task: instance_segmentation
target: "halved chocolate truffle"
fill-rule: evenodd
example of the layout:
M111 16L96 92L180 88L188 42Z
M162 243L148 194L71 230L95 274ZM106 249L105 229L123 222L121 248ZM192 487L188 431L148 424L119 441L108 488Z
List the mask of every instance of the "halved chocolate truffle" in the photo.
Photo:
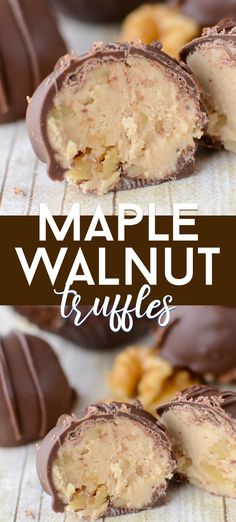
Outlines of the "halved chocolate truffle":
M222 18L229 17L236 18L236 0L172 0L168 1L176 6L180 7L183 13L187 15L192 17L203 27L207 26L211 26L219 22Z
M83 347L95 350L100 349L108 349L126 344L138 339L147 334L152 327L152 321L144 317L139 319L132 313L133 323L133 329L129 332L125 332L121 330L117 332L113 332L109 325L109 317L97 316L90 314L86 320L79 326L74 325L75 314L73 313L66 318L62 318L59 306L22 306L13 307L16 311L26 317L30 321L38 326L42 329L63 337ZM85 318L91 309L91 306L80 305L81 317Z
M172 451L172 446L168 435L164 427L151 415L143 410L139 403L134 405L119 403L91 405L80 417L70 416L64 416L60 418L57 425L47 436L39 447L37 454L37 469L42 486L47 493L51 495L53 500L52 507L57 513L67 510L76 512L80 520L95 520L101 517L120 515L139 511L157 506L165 501L168 482L175 470L176 463Z
M232 152L236 153L236 118L235 114L236 96L236 25L234 21L230 20L224 20L211 29L204 29L202 36L184 47L181 53L181 57L192 71L197 79L202 88L205 104L208 110L209 120L209 124L205 138L206 143L210 146L218 148L222 147Z
M121 20L132 10L143 3L144 0L74 0L53 0L58 4L66 11L77 17L82 20L90 22L104 23L109 22L116 22ZM154 2L157 0L149 0L149 4Z
M206 386L196 386L178 394L174 401L162 406L157 410L174 442L176 452L178 473L189 480L193 484L202 488L213 494L236 498L236 471L235 467L236 451L236 393L230 391L221 393L217 389Z
M80 185L84 192L93 192L101 195L113 190L134 188L154 184L188 175L193 172L196 140L201 138L207 118L201 99L201 94L193 78L185 68L161 51L160 44L146 45L140 43L132 44L106 44L100 43L94 45L90 53L81 57L72 54L64 57L59 61L53 73L39 87L30 102L27 114L27 121L30 139L36 153L41 160L47 163L49 176L54 180L66 180Z
M55 19L48 5L48 0L41 0L32 4L32 0L0 0L0 96L0 123L5 123L18 120L25 117L27 104L26 97L31 96L38 85L47 76L54 66L59 57L66 52L66 46L58 30Z
M200 375L207 381L213 381L230 382L236 380L236 308L232 307L218 306L179 306L173 311L170 324L164 329L158 330L156 335L157 341L157 345L160 349L160 355L171 363L175 368L185 368L196 374Z
M70 387L56 355L48 344L40 338L30 335L24 335L19 332L14 332L0 339L0 445L5 447L23 445L37 440L45 436L55 423L59 415L65 412L70 412L74 398L74 392Z

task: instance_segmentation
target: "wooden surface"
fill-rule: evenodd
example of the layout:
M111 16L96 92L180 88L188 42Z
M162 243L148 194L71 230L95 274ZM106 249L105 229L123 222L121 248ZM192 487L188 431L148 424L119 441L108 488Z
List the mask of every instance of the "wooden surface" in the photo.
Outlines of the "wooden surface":
M50 509L51 500L49 496L42 492L35 470L35 444L17 449L0 449L0 522L25 522L29 521L46 522L74 522L78 521L76 514L56 515ZM169 496L169 500L166 505L155 510L125 517L119 517L115 519L107 519L107 522L224 522L236 522L236 500L225 499L208 494L197 488L186 485L177 485L172 487ZM53 347L57 352L68 377L80 396L78 409L82 409L87 403L107 398L107 393L105 382L106 375L111 366L114 354L88 352L54 336L40 333L50 341ZM0 307L0 334L12 328L16 328L36 333L40 332L18 316L8 307Z
M41 202L47 203L51 211L55 214L67 214L72 204L78 200L81 204L81 213L91 215L99 202L107 215L116 213L118 202L130 202L139 204L147 212L149 202L154 202L158 205L159 213L168 214L172 212L173 202L194 202L199 204L199 213L204 214L236 214L236 155L223 152L211 152L198 154L196 173L193 177L175 182L170 182L154 187L109 194L100 198L90 195L84 195L78 187L58 182L53 182L46 176L46 167L35 158L30 145L24 123L20 123L0 126L0 215L22 214L39 214L39 206ZM118 27L105 28L100 26L88 26L71 20L61 19L62 29L68 42L69 48L81 53L87 51L94 40L115 40L120 32Z

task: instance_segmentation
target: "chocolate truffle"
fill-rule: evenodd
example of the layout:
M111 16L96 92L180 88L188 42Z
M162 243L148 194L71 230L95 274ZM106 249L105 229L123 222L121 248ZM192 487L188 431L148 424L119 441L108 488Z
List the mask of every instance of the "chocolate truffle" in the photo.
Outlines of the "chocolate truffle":
M126 189L151 185L189 175L193 172L196 143L196 139L201 138L207 118L201 99L201 94L195 81L188 71L177 62L162 52L158 43L148 46L140 43L132 44L106 44L100 43L94 45L89 53L81 57L74 54L63 57L58 63L53 73L39 87L30 102L27 114L27 121L30 138L35 152L41 160L47 163L49 176L54 180L65 180L79 185L84 192L91 192L101 195L113 190Z
M59 415L65 412L70 412L74 397L74 392L70 387L60 365L57 357L49 345L43 340L37 337L17 332L13 332L0 339L0 446L6 447L23 445L37 440L45 436L55 423Z
M159 408L158 412L174 442L176 452L178 473L189 480L189 482L204 489L213 494L236 498L236 472L235 468L236 448L236 392L220 392L215 388L211 388L207 386L194 386L177 395L175 400Z
M170 324L164 329L157 330L157 345L160 349L160 353L162 357L167 359L174 367L187 369L202 376L205 380L210 381L217 380L223 382L230 382L236 379L236 308L232 307L216 306L178 306L172 314L172 318Z
M192 41L184 47L181 53L181 57L187 64L194 74L202 88L204 97L205 104L208 110L209 120L209 124L205 138L206 144L218 148L224 147L225 149L236 153L236 119L235 114L236 96L236 25L232 20L224 20L212 29L205 29L201 37Z
M47 76L54 66L59 57L66 52L66 46L58 30L55 19L48 5L48 0L42 0L35 2L32 8L32 0L0 0L0 18L1 22L0 35L0 123L5 123L18 120L25 117L26 108L27 104L26 97L31 96L38 85Z
M42 487L53 498L52 507L56 512L75 511L79 520L95 520L101 517L120 515L137 512L157 506L165 501L168 482L172 477L176 464L172 451L172 445L165 429L153 416L143 410L140 403L133 405L122 403L92 404L80 417L70 416L62 416L55 427L47 436L39 447L37 454L37 468Z
M143 0L81 0L53 0L60 6L69 13L77 17L82 20L99 23L116 22L121 20L131 11L143 3ZM149 0L149 4L154 2L157 0Z
M138 319L133 315L134 326L130 332L125 332L121 330L118 332L114 332L110 329L108 317L91 315L86 319L84 323L79 326L74 326L74 316L73 312L68 318L62 318L59 306L15 306L15 310L26 317L42 329L63 337L82 347L93 349L108 349L132 342L148 333L152 326L152 321L146 318L142 318ZM91 307L82 305L80 309L83 318L91 309Z
M215 24L219 22L222 18L227 17L236 17L236 0L173 0L169 0L170 3L173 4L181 9L183 13L195 19L202 27L206 26L210 26Z

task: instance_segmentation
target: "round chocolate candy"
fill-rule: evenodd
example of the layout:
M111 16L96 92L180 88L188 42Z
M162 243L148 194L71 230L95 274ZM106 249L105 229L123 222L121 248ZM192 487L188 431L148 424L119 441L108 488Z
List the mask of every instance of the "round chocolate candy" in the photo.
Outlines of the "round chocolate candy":
M84 21L100 23L115 22L122 20L127 14L137 7L143 3L143 0L96 0L54 0L57 4L61 6L64 10L70 14L75 16ZM149 3L153 3L157 0L149 0Z
M25 335L18 332L14 332L0 339L0 446L16 446L35 441L45 436L55 423L59 415L65 412L70 412L75 395L68 383L56 355L49 345L43 339L30 335Z
M157 506L165 501L168 482L171 478L175 470L176 462L172 450L172 445L165 429L153 416L143 410L140 403L133 405L122 403L102 403L89 406L87 410L77 418L73 416L62 416L55 427L38 447L37 456L37 470L43 488L52 498L52 507L57 512L68 510L76 512L79 520L96 520L101 517L120 515L140 511Z
M190 483L200 487L213 494L236 498L236 472L234 464L236 453L236 392L221 392L216 388L212 388L208 386L194 386L177 395L175 400L158 408L158 412L174 442L177 464L177 470L180 476L188 479Z
M169 2L179 7L186 15L190 16L196 20L202 27L209 26L213 25L219 22L222 18L229 17L236 18L236 0L174 0L169 0Z
M25 117L27 102L27 96L31 96L36 88L40 83L50 72L61 55L65 54L66 50L66 46L58 30L56 21L48 5L48 0L35 1L32 8L32 0L0 0L0 124L18 120Z
M75 326L74 322L75 316L74 312L66 318L62 318L59 306L15 306L15 310L24 316L30 321L38 326L42 329L63 337L82 347L95 350L100 349L108 349L126 344L134 341L148 333L152 326L153 322L145 317L138 319L133 313L133 328L129 333L122 330L118 332L113 332L109 325L109 317L97 316L90 314L86 320L79 326ZM81 305L80 308L82 318L86 316L91 310L90 306Z
M205 104L208 110L209 123L204 140L207 145L216 148L224 148L232 152L236 153L236 121L235 117L236 93L236 25L234 21L227 19L210 29L205 29L201 37L192 41L183 48L181 53L181 57L192 71L197 79L202 88Z
M169 361L175 368L185 368L201 376L208 381L215 381L230 382L236 379L236 308L220 306L178 306L172 314L172 318L170 324L164 329L157 331L157 345L160 349L161 356Z
M122 43L97 43L89 53L80 57L74 54L63 57L52 74L38 88L30 102L27 114L28 133L38 158L47 163L49 176L54 180L64 180L79 185L84 192L90 192L101 195L113 190L127 189L157 184L161 182L193 174L197 138L201 138L208 120L202 103L200 90L188 70L161 51L159 43L151 45Z

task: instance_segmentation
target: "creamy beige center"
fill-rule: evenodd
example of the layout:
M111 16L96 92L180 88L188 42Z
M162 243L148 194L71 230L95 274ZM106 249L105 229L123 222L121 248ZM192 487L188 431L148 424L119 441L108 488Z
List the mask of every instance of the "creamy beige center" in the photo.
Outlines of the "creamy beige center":
M131 57L125 62L110 62L94 67L84 75L85 79L81 85L64 85L54 99L54 107L51 111L48 121L48 134L50 143L56 154L57 161L66 171L66 179L81 184L83 189L103 193L112 189L120 178L122 166L125 174L132 178L162 179L174 173L179 159L183 151L194 147L194 138L199 138L202 134L198 120L196 100L190 98L185 83L178 85L162 65L153 63L140 57Z
M209 112L209 121L208 134L220 140L228 151L236 152L236 57L236 47L231 47L227 52L227 48L222 45L217 47L213 44L208 43L202 46L189 56L187 62L189 66L196 76L203 89L205 102Z
M236 497L236 432L218 416L218 424L212 422L211 416L196 408L186 406L180 407L176 407L166 412L162 417L165 424L174 441L177 451L177 457L178 471L188 477L190 482L212 493L232 497Z
M53 482L61 498L70 510L76 511L83 517L94 520L103 515L107 508L109 502L115 507L120 508L139 509L146 506L151 502L154 491L158 488L165 490L166 481L172 474L168 458L169 456L158 435L152 437L146 429L136 422L131 422L123 418L108 422L100 421L93 425L89 422L83 424L83 430L75 436L75 441L66 440L58 451L58 456L53 466Z

